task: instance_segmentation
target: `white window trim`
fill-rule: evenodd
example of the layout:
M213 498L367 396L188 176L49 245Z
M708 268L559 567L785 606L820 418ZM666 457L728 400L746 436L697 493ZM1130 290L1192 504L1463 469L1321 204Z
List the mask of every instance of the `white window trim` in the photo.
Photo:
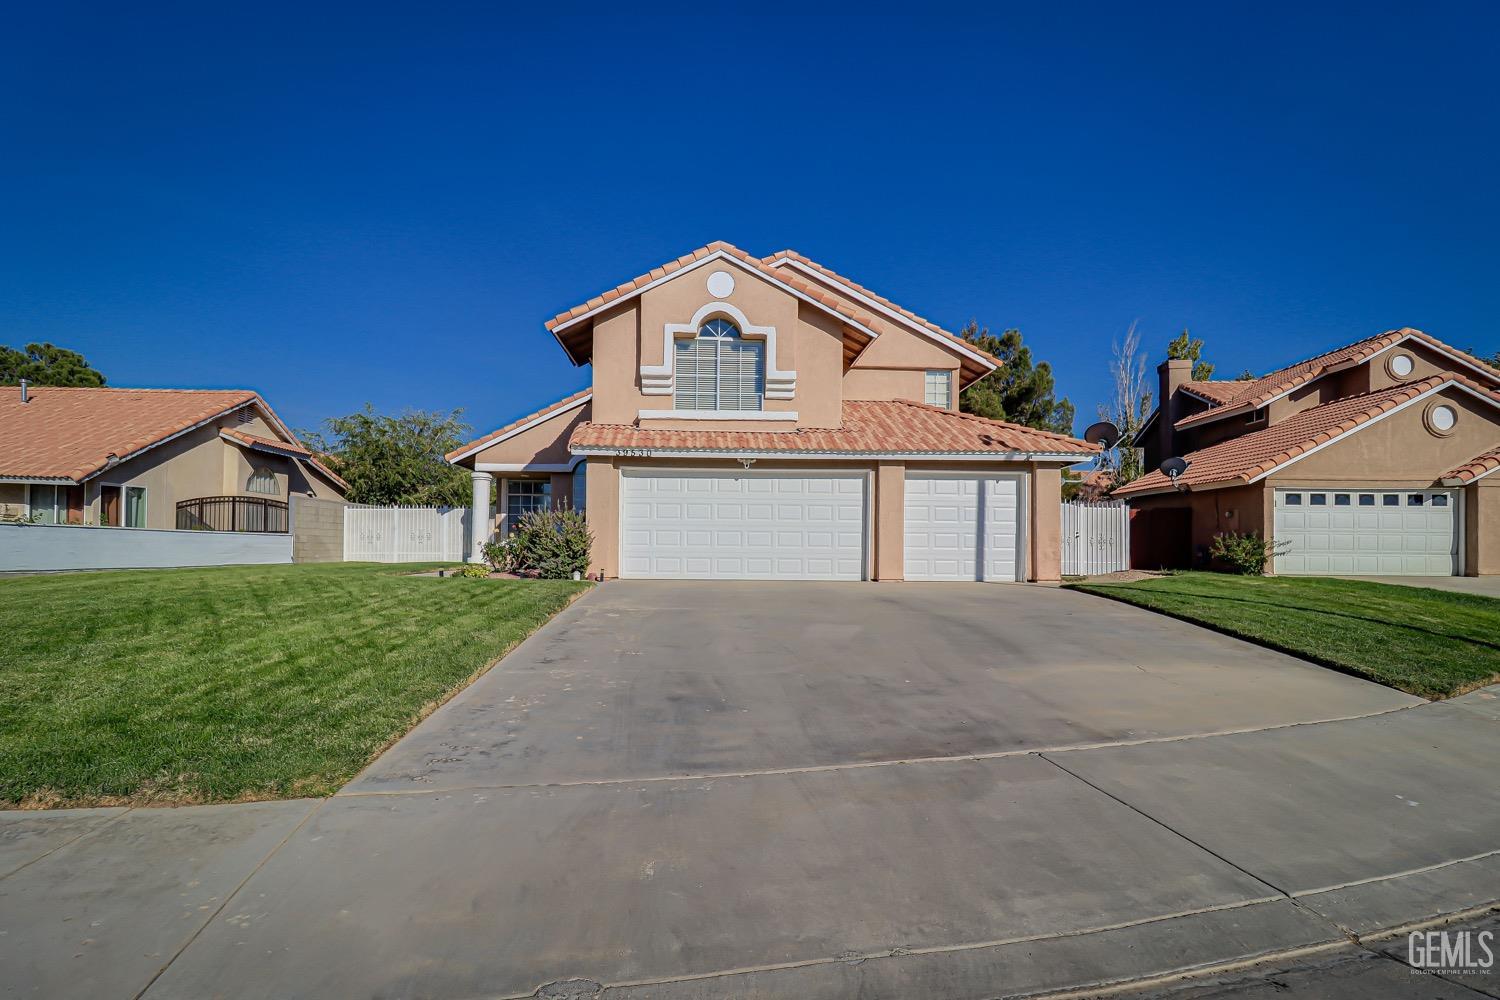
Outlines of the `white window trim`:
M763 399L794 399L797 374L795 370L782 370L777 367L777 329L773 326L759 326L751 323L742 311L730 302L712 301L699 308L687 324L666 323L663 329L663 363L658 365L640 365L641 394L652 396L670 396L675 394L675 360L674 341L679 338L697 338L704 323L715 318L725 318L736 324L743 339L765 341L765 362Z
M954 384L953 371L948 369L926 369L924 373L924 395L923 402L928 405L939 406L950 411L953 407L953 390ZM945 382L944 393L947 399L941 404L932 402L928 397L930 387L928 383L933 376L941 376Z
M716 421L720 420L737 421L766 421L789 422L798 420L798 411L732 410L672 410L638 410L638 419L643 420L663 419Z

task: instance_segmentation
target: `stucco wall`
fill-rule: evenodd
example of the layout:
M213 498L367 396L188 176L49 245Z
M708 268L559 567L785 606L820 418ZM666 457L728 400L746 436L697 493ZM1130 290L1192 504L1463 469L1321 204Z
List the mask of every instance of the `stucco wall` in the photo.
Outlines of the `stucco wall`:
M471 467L475 463L513 465L527 464L560 465L570 464L573 457L568 449L568 441L574 428L580 423L592 419L593 403L584 403L581 407L559 413L515 436L484 449L462 464Z
M1464 508L1466 512L1465 539L1465 575L1500 575L1500 473L1488 477L1470 485L1464 489Z
M1276 485L1333 485L1348 483L1430 486L1445 473L1493 447L1500 438L1500 420L1494 408L1457 389L1449 389L1402 410L1345 437L1268 478ZM1436 397L1458 410L1460 419L1450 435L1435 435L1426 428L1423 417Z
M146 568L291 563L293 542L290 534L171 531L101 527L28 525L0 525L0 571Z
M336 562L344 559L344 518L345 504L342 500L313 498L295 494L290 497L290 512L293 543L292 558L294 562Z

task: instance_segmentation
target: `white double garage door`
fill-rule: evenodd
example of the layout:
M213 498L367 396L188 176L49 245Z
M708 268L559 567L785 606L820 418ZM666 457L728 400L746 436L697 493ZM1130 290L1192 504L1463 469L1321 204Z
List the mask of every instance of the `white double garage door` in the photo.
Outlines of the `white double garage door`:
M1280 575L1454 575L1460 572L1460 492L1449 490L1378 488L1346 489L1282 488L1275 490L1273 536L1278 548L1273 568Z
M871 544L870 473L767 471L726 472L625 469L621 481L621 576L625 578L715 579L868 580ZM906 479L904 511L905 579L1008 581L1022 579L1024 475L981 476L910 473Z

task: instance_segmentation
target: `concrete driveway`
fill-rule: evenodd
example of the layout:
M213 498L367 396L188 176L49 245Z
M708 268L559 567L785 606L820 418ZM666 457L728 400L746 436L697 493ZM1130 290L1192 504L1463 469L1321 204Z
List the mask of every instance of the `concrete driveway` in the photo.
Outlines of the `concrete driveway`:
M1475 577L1455 576L1423 577L1401 576L1369 577L1350 577L1346 579L1395 585L1427 588L1500 598L1500 576L1492 576Z
M1500 700L1489 690L1437 706L1127 606L1061 590L1001 586L609 583L564 613L329 800L193 810L75 811L52 826L0 816L0 916L11 994L173 997L987 997L1095 984L1346 942L1349 935L1477 906L1500 896L1500 804L1489 773L1500 744ZM115 872L104 890L79 873Z

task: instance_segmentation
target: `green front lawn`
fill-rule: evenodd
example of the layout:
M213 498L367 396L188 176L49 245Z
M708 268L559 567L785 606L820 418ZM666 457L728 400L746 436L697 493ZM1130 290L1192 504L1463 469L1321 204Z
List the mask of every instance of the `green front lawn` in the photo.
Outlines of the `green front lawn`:
M329 794L432 708L468 682L588 587L588 583L417 578L408 566L335 564L48 575L0 580L0 804L46 805L157 801L187 802Z
M1129 583L1081 583L1072 588L1116 599L1240 637L1423 697L1444 699L1500 680L1500 600L1483 596L1338 579L1236 576L1194 572Z

